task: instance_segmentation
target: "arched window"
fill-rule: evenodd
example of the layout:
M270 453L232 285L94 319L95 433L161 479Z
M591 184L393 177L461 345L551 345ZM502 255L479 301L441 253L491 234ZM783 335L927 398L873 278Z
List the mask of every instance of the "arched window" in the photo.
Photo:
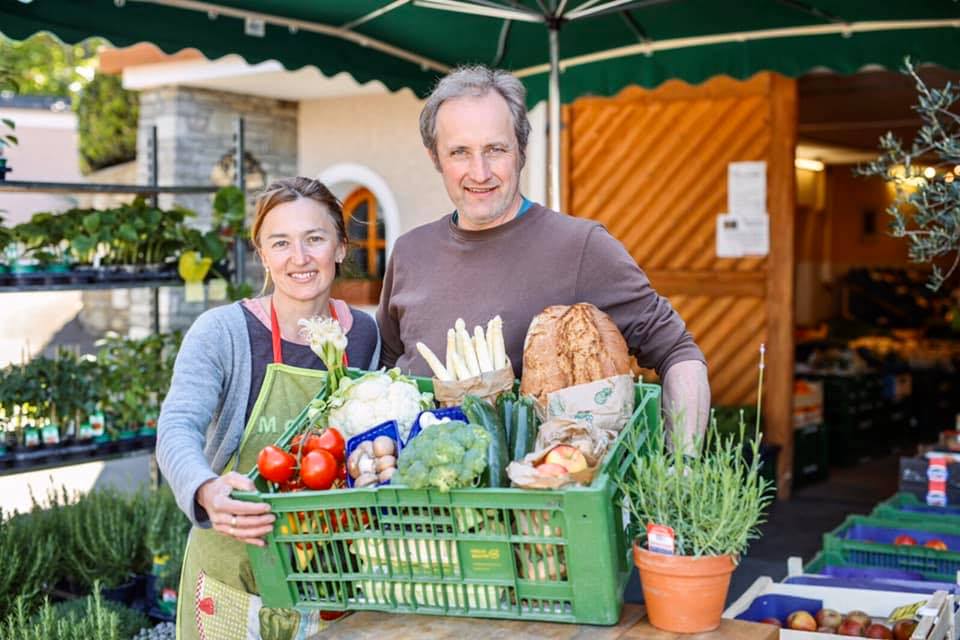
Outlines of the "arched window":
M357 278L382 279L385 273L386 257L385 225L380 215L377 199L369 189L361 187L351 192L343 202L343 212L348 235L351 240L351 253L344 275Z

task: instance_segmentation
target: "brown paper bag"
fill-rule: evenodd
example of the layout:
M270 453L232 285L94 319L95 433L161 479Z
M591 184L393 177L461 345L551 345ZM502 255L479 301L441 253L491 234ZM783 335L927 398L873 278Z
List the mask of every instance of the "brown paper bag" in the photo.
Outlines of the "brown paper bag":
M595 428L591 425L570 420L557 419L547 422L541 425L537 441L537 449L526 455L522 461L511 462L507 468L507 473L514 486L530 489L558 489L571 484L590 485L610 444L617 437L615 432ZM546 457L552 448L559 444L568 444L576 447L583 453L588 465L585 469L575 473L558 476L542 474L536 468Z
M597 428L618 432L627 424L634 410L635 393L633 377L629 375L617 375L592 382L565 388L547 394L547 404L545 409L538 407L538 413L542 412L541 419L546 420L563 419L574 420L587 423Z
M434 398L441 407L457 406L461 404L466 395L476 396L494 404L501 394L512 390L515 378L511 365L495 371L483 373L479 376L459 381L442 381L433 377Z

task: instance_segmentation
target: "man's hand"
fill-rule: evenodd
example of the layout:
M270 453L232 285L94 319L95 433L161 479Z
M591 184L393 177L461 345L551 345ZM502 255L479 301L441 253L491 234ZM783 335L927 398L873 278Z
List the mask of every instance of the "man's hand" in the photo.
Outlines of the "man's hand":
M701 361L689 360L676 363L670 367L663 380L663 410L670 433L675 429L681 429L683 434L684 452L689 455L696 455L697 451L694 445L697 439L705 433L709 417L711 395L706 367ZM667 433L666 441L669 445L673 440Z
M276 516L270 513L270 504L240 501L232 499L229 494L233 489L249 491L256 490L253 482L245 476L235 472L231 472L223 476L208 481L199 487L196 494L197 501L206 511L215 530L248 544L264 546L262 538L272 530Z

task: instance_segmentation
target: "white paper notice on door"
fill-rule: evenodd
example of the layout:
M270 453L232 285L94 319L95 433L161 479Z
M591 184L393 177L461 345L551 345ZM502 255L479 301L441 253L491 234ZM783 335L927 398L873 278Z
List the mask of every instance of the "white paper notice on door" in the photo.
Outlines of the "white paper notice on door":
M728 164L728 211L732 214L744 217L759 217L766 214L766 161L752 161L750 162L733 162Z
M748 256L766 256L769 252L769 217L765 212L759 216L746 216L724 213L717 216L716 231L716 249L717 257L734 258Z

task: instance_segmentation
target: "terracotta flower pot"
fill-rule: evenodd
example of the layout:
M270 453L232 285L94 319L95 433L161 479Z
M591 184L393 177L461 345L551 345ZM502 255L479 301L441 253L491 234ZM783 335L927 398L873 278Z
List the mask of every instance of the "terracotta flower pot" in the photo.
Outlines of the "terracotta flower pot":
M663 630L679 633L696 633L710 631L719 626L732 572L735 567L732 556L709 556L703 557L673 556L650 552L634 544L634 559L639 571L648 617L652 625Z

